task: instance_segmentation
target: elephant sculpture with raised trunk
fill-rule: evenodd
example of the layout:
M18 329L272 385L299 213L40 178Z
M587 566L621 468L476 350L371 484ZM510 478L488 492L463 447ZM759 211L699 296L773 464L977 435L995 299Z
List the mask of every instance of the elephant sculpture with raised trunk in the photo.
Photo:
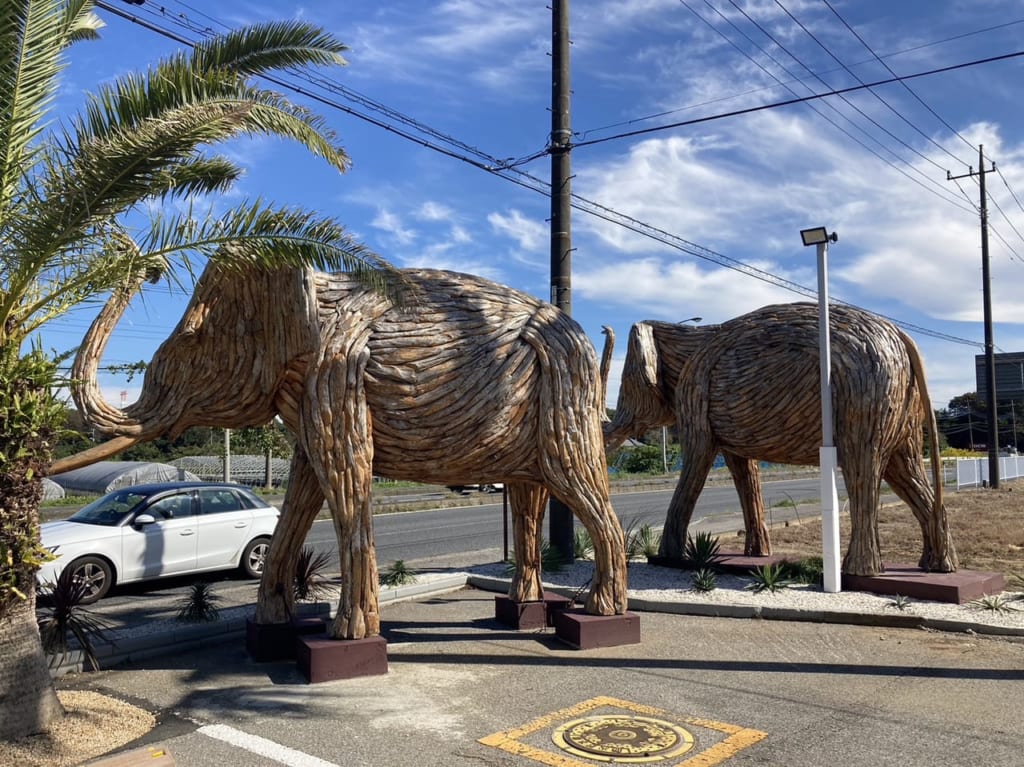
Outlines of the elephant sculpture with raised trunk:
M626 609L626 565L622 530L610 504L601 422L604 405L596 353L580 326L552 305L479 277L433 270L400 270L401 302L366 287L350 275L293 269L224 272L211 264L201 276L183 318L149 363L139 400L121 411L104 402L96 382L97 367L111 332L130 300L132 290L114 295L91 326L75 363L75 400L87 420L112 439L85 454L56 465L62 469L100 459L131 444L199 425L228 428L263 424L278 415L296 438L291 478L259 592L256 623L287 622L293 611L291 582L295 559L314 519L326 500L336 527L343 583L338 612L329 632L334 638L358 639L379 633L378 584L370 503L372 474L444 485L481 477L506 484L510 495L517 557L509 596L516 601L542 600L540 523L549 493L566 503L595 541L595 573L585 610L596 615L623 614Z

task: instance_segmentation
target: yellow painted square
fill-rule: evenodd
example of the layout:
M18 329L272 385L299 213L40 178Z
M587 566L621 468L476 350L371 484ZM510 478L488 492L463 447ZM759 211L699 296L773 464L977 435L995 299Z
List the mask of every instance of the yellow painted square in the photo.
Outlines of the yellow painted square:
M566 754L545 750L524 742L520 739L546 728L553 729L563 723L576 719L600 707L612 707L636 714L655 717L681 725L689 725L717 731L727 735L723 740L698 753L688 752L683 760L670 765L665 762L657 762L666 767L713 767L730 758L740 751L766 738L767 733L748 728L696 717L679 717L657 708L605 696L599 696L572 706L537 718L519 727L493 734L479 739L480 743L553 767L593 767L594 762L582 762Z

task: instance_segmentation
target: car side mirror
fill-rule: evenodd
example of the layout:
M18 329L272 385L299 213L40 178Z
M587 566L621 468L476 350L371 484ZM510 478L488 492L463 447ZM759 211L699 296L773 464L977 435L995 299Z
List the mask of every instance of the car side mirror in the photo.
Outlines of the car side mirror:
M136 527L143 527L147 525L153 524L156 522L156 518L152 515L147 513L141 513L135 517L132 524Z

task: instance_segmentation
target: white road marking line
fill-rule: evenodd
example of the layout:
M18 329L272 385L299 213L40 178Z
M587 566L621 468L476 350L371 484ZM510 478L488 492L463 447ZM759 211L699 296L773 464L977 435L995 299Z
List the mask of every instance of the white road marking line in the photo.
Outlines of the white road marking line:
M235 729L226 725L219 724L200 727L196 732L276 761L288 767L339 767L338 765L281 745L270 740Z

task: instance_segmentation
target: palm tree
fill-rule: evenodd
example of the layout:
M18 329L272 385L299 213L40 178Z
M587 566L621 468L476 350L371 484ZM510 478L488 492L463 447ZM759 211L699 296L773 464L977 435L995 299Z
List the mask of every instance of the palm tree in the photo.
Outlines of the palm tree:
M140 74L130 74L98 89L68 127L47 128L69 45L96 36L102 26L90 0L4 0L0 5L0 740L37 732L63 714L49 677L35 622L35 571L47 555L39 546L38 521L41 481L64 409L54 394L59 383L57 361L44 354L36 338L41 326L81 303L162 278L180 284L197 259L214 258L235 269L251 265L298 265L351 270L378 279L386 265L354 243L338 223L300 210L276 208L257 200L222 213L197 213L195 199L227 190L242 172L234 162L209 152L210 146L241 135L266 134L291 138L342 172L349 165L345 153L319 117L254 83L256 76L288 67L342 65L343 45L321 29L305 23L273 23L238 29L166 59ZM173 200L189 201L169 212L159 204Z

